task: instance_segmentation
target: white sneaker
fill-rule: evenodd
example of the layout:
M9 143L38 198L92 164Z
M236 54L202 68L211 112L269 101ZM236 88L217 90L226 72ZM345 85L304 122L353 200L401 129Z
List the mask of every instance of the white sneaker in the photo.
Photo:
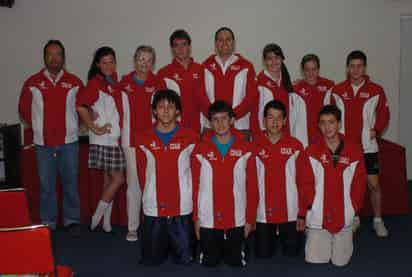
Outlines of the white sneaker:
M138 240L137 232L135 231L130 231L127 233L126 240L130 242L134 242Z
M355 216L353 219L352 230L354 233L359 229L360 225L360 218L359 216Z
M382 238L388 237L389 234L387 228L385 226L383 221L374 221L373 224L373 228L375 231L377 237Z

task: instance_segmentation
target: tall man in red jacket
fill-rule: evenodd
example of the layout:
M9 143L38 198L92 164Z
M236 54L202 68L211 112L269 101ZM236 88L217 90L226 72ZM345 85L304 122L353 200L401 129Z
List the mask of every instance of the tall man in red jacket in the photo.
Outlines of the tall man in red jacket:
M205 67L205 81L207 94L211 103L213 103L217 100L223 100L233 107L236 116L234 127L240 130L250 130L250 114L257 100L257 94L255 80L255 71L252 64L238 53L235 53L235 37L233 31L227 27L220 27L215 34L215 49L216 53L207 58L203 64Z
M40 217L43 224L49 225L51 229L55 229L57 216L56 190L56 177L58 172L61 176L64 194L63 208L64 212L64 224L74 236L78 236L80 232L79 224L80 220L80 202L78 188L79 153L78 138L78 117L75 106L77 94L83 83L75 76L64 69L65 59L65 50L63 44L57 40L50 40L44 47L44 58L45 68L32 76L24 83L19 102L19 113L21 117L33 130L33 141L36 151L38 174L40 178Z
M342 112L342 127L341 132L349 139L362 145L367 173L368 186L370 193L370 198L374 214L373 227L378 237L388 237L388 232L382 219L381 206L381 190L379 182L378 146L376 138L381 135L387 126L389 121L389 110L387 100L383 88L370 80L366 74L367 56L361 51L356 50L350 53L347 58L347 79L334 87L332 90L332 100ZM358 228L360 224L359 216L355 218L354 231Z
M362 152L360 147L338 133L341 123L341 112L336 106L328 105L323 107L319 113L318 120L323 139L309 146L304 153L307 157L305 162L299 164L299 170L304 176L304 182L315 186L315 194L306 216L307 237L305 251L305 260L310 263L326 263L330 261L337 266L343 266L349 263L353 252L353 236L352 227L354 216L361 208L366 187L366 174Z

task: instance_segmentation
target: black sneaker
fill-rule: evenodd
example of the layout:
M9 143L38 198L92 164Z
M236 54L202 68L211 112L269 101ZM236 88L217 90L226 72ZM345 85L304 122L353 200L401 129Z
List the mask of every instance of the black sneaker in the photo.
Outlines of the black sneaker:
M73 223L71 224L66 227L68 231L72 237L80 237L81 233L80 225L77 223Z

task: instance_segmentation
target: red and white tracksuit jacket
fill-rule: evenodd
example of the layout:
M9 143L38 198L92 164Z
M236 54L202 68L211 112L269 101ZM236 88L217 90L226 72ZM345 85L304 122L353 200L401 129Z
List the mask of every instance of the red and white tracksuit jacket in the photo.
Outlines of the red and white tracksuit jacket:
M378 135L382 134L388 124L390 116L388 104L383 88L377 84L369 80L369 77L365 76L365 83L360 88L355 96L349 80L344 81L333 88L332 91L331 103L335 104L342 112L342 125L341 132L346 138L362 144L364 153L374 153L378 152L378 145L376 139L370 140L370 129L375 129Z
M319 229L325 229L332 233L338 233L342 228L351 226L355 213L361 209L366 188L366 173L363 156L361 148L358 144L353 144L343 137L344 145L337 163L336 167L334 167L330 150L323 140L309 146L305 151L309 161L298 168L304 175L305 183L314 184L315 190L315 196L310 210L308 210L306 217L306 226L310 228Z
M302 145L297 139L287 135L283 135L277 143L273 144L263 132L255 138L257 175L258 177L259 201L256 221L262 223L271 223L276 224L296 221L298 215L304 218L308 206L313 198L314 192L313 184L307 182L303 182L298 177L297 164L300 156L304 150Z
M299 81L294 87L294 93L291 94L291 100L293 108L290 115L292 123L294 121L294 136L298 138L302 143L306 147L317 140L322 139L322 136L318 127L318 113L325 104L327 93L329 93L335 82L325 78L319 77L315 85L311 85L303 80Z
M154 121L151 105L153 97L157 90L165 88L164 82L151 72L149 74L147 78L142 85L137 85L134 80L135 71L134 71L122 77L120 84L120 88L122 96L122 102L123 118L121 134L122 147L138 147L138 138L142 133L142 132L152 127Z
M258 134L265 129L263 124L264 112L264 108L267 103L273 100L277 100L283 103L286 109L288 120L283 130L286 134L290 134L290 130L289 125L291 125L290 121L289 110L291 110L290 106L289 93L283 86L282 84L278 85L278 83L271 78L269 73L265 69L258 74L257 79L257 84L258 100L257 105L254 106L252 118L252 124L251 129L254 134Z
M202 112L206 118L207 112L210 103L205 90L204 67L191 59L191 62L186 70L175 58L172 62L159 70L158 76L165 81L167 88L175 91L180 96L182 105L182 111L180 125L194 130L195 132L200 133Z
M199 221L200 226L204 228L227 229L243 226L247 223L252 224L256 221L256 215L258 198L256 168L256 162L253 149L251 145L239 136L235 136L234 142L223 159L211 138L213 136L208 134L199 145L197 145L192 155L193 195L193 221Z
M76 106L85 106L90 108L97 116L94 122L97 126L101 127L108 123L111 124L111 132L103 135L97 135L90 130L89 133L89 143L92 144L107 146L115 146L119 145L121 132L122 110L121 93L118 87L118 83L111 85L102 75L98 74L90 80L85 88L81 90L77 98ZM117 82L116 74L111 77Z
M255 71L252 64L240 55L235 53L227 62L224 68L220 65L219 59L216 55L212 55L204 61L205 73L205 80L206 92L210 102L213 103L217 100L223 100L232 105L236 114L235 128L239 129L250 129L250 115L257 100L257 96L255 80Z
M79 129L78 116L75 104L78 91L83 87L82 83L79 78L63 69L54 83L48 76L48 72L44 69L29 78L24 84L19 101L19 113L25 122L31 125L33 132L33 142L37 145L55 146L74 142L78 141L78 127Z
M144 133L139 144L140 151L136 151L138 168L140 182L143 193L142 201L143 203L143 211L145 215L158 217L188 215L192 212L192 183L191 154L195 145L198 141L198 135L192 130L180 126L176 133L173 137L168 145L164 145L160 139L156 134L154 128L151 128Z

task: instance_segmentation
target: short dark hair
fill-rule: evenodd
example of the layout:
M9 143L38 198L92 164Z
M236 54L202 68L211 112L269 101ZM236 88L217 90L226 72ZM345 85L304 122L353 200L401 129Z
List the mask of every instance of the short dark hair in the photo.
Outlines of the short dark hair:
M46 56L46 54L47 48L51 45L55 45L61 48L63 57L63 60L65 60L65 49L63 43L59 40L50 39L45 45L43 49L43 58L47 57Z
M365 53L363 51L359 50L354 50L348 55L346 61L346 65L348 66L352 60L356 60L358 59L362 60L365 66L367 65L367 57Z
M341 113L340 109L336 106L334 105L330 105L330 104L322 107L318 114L318 122L320 122L320 117L323 115L334 115L338 122L342 121L341 120Z
M267 117L269 110L269 109L273 109L281 111L283 115L283 117L286 117L287 114L285 105L281 102L278 100L270 100L264 107L264 113L263 111L264 117Z
M180 97L174 90L168 89L163 89L156 92L155 92L151 106L153 111L157 108L157 106L161 101L166 100L170 103L172 103L176 106L176 110L178 110L181 114L182 112L182 107Z
M301 69L303 70L306 63L310 61L312 61L316 63L318 68L320 68L320 61L319 57L315 54L308 54L304 56L301 61Z
M182 29L177 29L179 30L175 30L171 35L169 39L170 47L174 46L173 45L174 40L178 39L182 39L187 41L190 46L191 44L191 38L187 31L186 31Z
M226 31L230 33L232 37L233 40L235 40L235 36L233 31L228 27L227 27L223 26L225 27L220 27L215 33L214 38L216 42L219 33L223 31Z
M208 119L211 120L214 114L224 112L228 113L229 117L232 118L236 117L236 115L234 112L232 107L226 102L222 100L218 100L209 106L208 111Z

